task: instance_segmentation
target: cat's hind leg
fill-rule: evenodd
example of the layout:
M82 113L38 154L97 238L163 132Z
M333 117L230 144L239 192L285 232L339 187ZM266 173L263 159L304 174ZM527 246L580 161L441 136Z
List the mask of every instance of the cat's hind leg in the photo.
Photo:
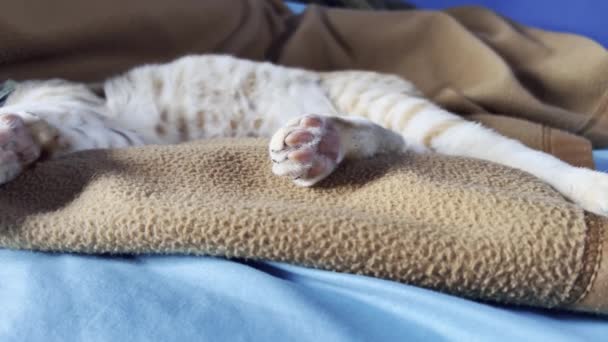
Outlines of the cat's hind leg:
M574 167L549 154L529 148L520 142L503 136L476 123L464 121L455 121L455 124L445 128L435 134L429 141L429 145L433 150L443 154L470 157L491 161L525 171L541 179L552 186L565 196L588 211L608 217L608 174L584 168Z
M465 120L457 115L443 109L429 101L408 82L395 76L368 72L337 72L324 74L322 83L338 110L363 116L402 135L413 151L433 151L441 154L481 159L525 171L548 183L566 197L586 210L602 215L608 216L608 174L588 169L574 167L549 154L529 148L520 142L501 135L479 124Z

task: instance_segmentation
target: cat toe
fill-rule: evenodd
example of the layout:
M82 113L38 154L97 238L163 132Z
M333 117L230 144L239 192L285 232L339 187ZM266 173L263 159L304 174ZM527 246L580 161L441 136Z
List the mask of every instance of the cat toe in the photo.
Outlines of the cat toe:
M294 147L310 143L315 139L315 135L313 133L303 129L298 129L293 131L288 134L284 141L286 145L290 147Z

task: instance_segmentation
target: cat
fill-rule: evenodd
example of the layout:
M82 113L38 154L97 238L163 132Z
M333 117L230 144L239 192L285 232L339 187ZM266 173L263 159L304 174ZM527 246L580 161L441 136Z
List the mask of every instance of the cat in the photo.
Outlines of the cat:
M517 141L505 137L477 123L468 121L433 104L409 82L397 76L365 71L317 72L240 59L226 55L199 55L183 57L166 64L140 66L98 85L81 84L58 79L20 82L0 109L0 185L17 177L28 165L42 159L56 157L75 151L100 148L117 148L150 144L173 144L195 139L219 137L270 137L269 150L273 174L290 177L298 186L312 186L331 174L344 159L368 158L381 153L399 153L409 149L421 153L429 152L482 159L525 171L541 179L586 210L602 215L608 215L608 174L572 166L550 155L529 148Z

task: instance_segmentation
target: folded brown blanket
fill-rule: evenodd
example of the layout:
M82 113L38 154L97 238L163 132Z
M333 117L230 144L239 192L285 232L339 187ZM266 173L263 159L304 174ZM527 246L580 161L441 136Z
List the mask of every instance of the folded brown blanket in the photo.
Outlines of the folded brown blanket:
M297 189L286 181L271 176L263 142L240 140L116 151L89 151L42 164L0 190L0 246L15 248L103 253L126 252L198 253L285 261L339 271L361 273L415 284L476 299L608 313L608 230L605 220L581 211L547 186L521 172L479 161L433 156L384 157L345 165L319 189ZM165 61L186 53L218 52L323 70L356 68L392 72L413 80L424 92L444 106L577 165L591 165L590 140L597 146L608 146L608 53L589 39L525 28L480 8L462 8L444 12L409 11L375 12L311 8L301 17L294 17L277 1L184 1L177 5L164 1L108 1L100 2L25 0L6 4L0 12L0 78L63 77L93 81L144 62ZM38 11L23 11L34 6Z
M430 155L387 156L345 164L318 188L296 188L288 180L271 175L265 140L220 140L162 147L153 146L128 150L83 152L39 165L0 191L0 246L50 251L69 251L89 253L194 253L281 261L338 271L358 273L410 283L475 299L548 307L571 307L577 302L580 309L593 310L590 305L580 305L581 298L587 297L598 267L600 235L607 233L605 220L586 214L543 183L524 173L481 161ZM608 299L605 295L593 303L606 313Z

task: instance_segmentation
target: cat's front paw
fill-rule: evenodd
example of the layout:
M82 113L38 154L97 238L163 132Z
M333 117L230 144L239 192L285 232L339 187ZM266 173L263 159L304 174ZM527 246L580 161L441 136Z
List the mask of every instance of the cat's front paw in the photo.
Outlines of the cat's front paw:
M27 126L24 121L20 116L12 114L2 114L0 117L0 184L3 184L15 178L25 167L38 159L41 152L40 146L34 140Z
M570 184L565 192L566 196L586 210L604 216L608 216L608 174L606 173L580 168L575 168L562 180Z
M333 117L309 115L290 122L274 134L269 145L270 155L273 165L272 170L275 175L291 177L295 184L301 186L311 186L328 176L336 167L343 158L344 154L340 141L338 128L333 121Z

